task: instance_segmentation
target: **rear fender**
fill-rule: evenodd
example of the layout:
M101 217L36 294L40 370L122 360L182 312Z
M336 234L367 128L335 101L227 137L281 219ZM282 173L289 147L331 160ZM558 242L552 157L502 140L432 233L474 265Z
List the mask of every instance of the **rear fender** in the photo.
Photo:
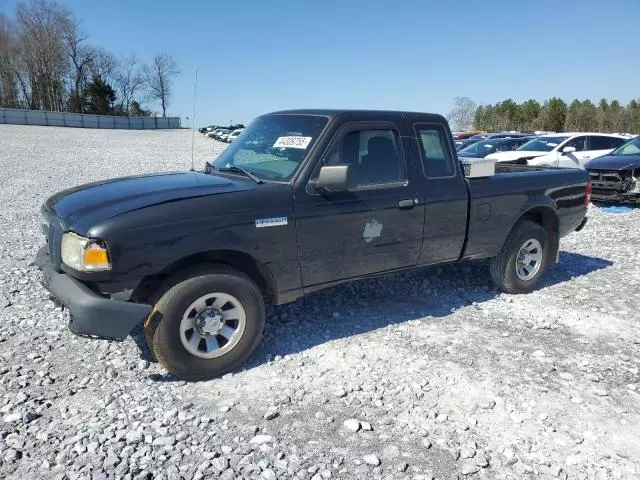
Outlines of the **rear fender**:
M521 220L530 220L540 224L546 230L549 240L550 251L548 257L548 263L557 262L559 253L559 217L557 211L557 205L552 199L546 196L540 195L531 198L523 205L510 227L509 234Z

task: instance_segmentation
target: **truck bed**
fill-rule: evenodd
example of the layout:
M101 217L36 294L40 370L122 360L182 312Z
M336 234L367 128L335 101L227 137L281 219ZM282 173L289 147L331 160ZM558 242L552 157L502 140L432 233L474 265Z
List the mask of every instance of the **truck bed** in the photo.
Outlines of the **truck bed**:
M581 223L585 214L585 189L588 178L585 170L497 163L495 176L467 179L469 194L469 213L468 236L463 258L482 258L496 255L502 242L521 215L536 206L536 211L542 213L546 209L558 217L558 236L562 237L574 231Z

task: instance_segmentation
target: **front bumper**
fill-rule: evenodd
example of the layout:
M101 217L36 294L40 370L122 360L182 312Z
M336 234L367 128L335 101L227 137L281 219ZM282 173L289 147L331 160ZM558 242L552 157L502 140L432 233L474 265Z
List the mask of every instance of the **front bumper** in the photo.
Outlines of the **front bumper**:
M69 328L74 334L120 340L127 337L134 327L142 324L151 311L150 305L115 300L101 296L93 291L83 283L68 274L56 272L51 265L46 247L39 250L34 263L43 273L43 284L51 294L57 302L69 309L70 317Z
M610 202L629 203L640 204L640 193L630 192L631 193L609 192L596 193L594 192L591 197L592 201L601 202Z

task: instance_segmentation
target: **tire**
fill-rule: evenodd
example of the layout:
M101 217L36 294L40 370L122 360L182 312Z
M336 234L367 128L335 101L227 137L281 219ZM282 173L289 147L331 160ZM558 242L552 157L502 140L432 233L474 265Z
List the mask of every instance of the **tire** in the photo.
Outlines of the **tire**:
M548 264L549 240L547 233L543 227L537 223L522 219L511 231L502 249L497 256L490 260L489 268L491 277L496 287L503 292L513 294L529 293L535 289L539 280L543 275ZM536 250L539 250L540 257L538 261L529 264L529 276L526 269L522 268L530 259L537 258ZM518 262L520 252L524 247L531 252L524 256L521 263Z
M248 358L261 340L265 319L265 309L262 294L253 281L243 274L228 267L223 266L212 271L196 273L189 278L183 278L184 274L168 279L173 285L165 291L156 303L145 324L145 338L156 359L171 373L182 379L190 381L207 380L227 373L241 366ZM207 318L220 327L221 334L216 334L205 324ZM232 320L223 320L225 312L238 312ZM219 347L209 350L209 339ZM226 329L233 332L225 337L221 332ZM215 320L209 310L216 312Z

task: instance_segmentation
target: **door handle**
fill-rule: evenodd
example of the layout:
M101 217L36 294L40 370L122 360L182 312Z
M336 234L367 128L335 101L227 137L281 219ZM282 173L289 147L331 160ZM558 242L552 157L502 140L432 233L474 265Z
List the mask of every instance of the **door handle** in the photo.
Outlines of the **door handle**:
M407 199L403 200L398 201L398 207L401 209L408 209L413 208L415 204L416 206L418 203L418 199Z
M583 158L591 158L591 156L589 155L583 155L582 159Z

